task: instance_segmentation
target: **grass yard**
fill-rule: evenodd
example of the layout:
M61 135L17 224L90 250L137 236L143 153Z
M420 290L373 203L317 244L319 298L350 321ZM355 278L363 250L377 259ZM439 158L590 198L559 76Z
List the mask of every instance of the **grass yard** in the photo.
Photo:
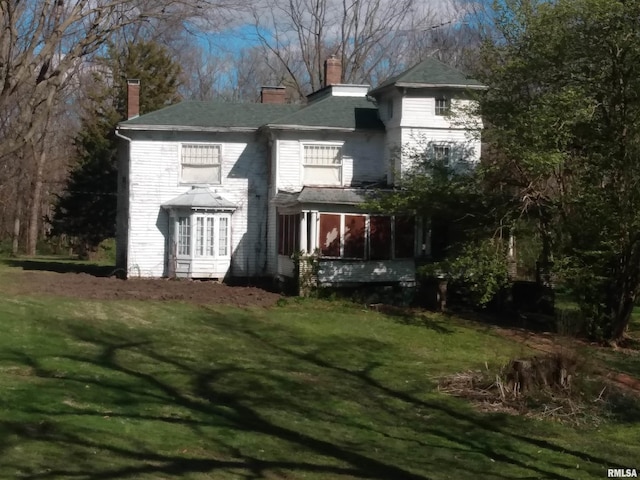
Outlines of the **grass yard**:
M289 300L269 309L201 306L172 301L86 300L43 295L4 294L0 301L0 478L139 479L344 479L361 478L384 479L565 479L606 478L607 467L640 467L640 425L632 422L577 428L501 414L485 414L474 411L466 401L439 394L435 385L441 375L500 363L523 352L523 347L477 325L437 315L407 320L337 303ZM16 267L0 266L0 289L23 273Z

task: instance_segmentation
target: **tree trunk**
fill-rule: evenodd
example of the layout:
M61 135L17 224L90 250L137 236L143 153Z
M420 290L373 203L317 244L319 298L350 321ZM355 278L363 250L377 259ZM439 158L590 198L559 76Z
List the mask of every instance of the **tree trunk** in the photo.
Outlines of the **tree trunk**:
M611 342L616 343L623 339L625 332L630 321L635 304L635 300L628 297L623 299L619 303L619 308L616 309L612 319L613 323L610 339Z
M44 150L36 155L36 171L33 185L32 200L29 215L29 228L27 234L27 255L31 256L35 256L36 252L41 212L43 177L44 164L46 160L46 151Z
M19 249L19 240L21 228L21 220L23 205L23 199L18 190L16 197L16 208L14 214L12 246L12 255L18 255Z

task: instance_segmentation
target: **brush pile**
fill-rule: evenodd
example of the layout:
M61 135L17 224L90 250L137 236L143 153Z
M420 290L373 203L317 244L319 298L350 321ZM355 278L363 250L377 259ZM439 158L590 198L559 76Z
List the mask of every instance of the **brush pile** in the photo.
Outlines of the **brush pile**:
M496 371L490 370L488 366L483 370L458 373L441 379L438 387L441 392L471 400L481 411L518 414L536 418L547 418L576 425L599 424L611 414L610 401L620 393L589 376L585 370L581 371L579 361L574 355L563 353L554 353L548 355L514 359Z

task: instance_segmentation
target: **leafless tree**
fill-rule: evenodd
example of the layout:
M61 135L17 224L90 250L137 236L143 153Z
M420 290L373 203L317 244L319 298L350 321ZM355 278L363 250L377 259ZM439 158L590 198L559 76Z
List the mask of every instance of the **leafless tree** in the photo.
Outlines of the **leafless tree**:
M169 39L179 37L181 25L190 24L205 29L215 28L215 21L224 24L224 14L239 6L240 2L228 0L171 0L160 2L153 0L32 0L24 1L0 0L0 109L3 113L0 119L0 202L4 208L0 234L13 236L15 251L20 238L27 238L28 253L34 253L48 190L45 179L51 178L50 166L55 165L62 171L61 163L54 159L52 145L70 141L66 133L55 127L60 125L58 116L68 108L65 92L79 88L79 74L91 68L93 56L103 52L109 42L117 44L131 38L156 35Z
M343 82L348 83L376 83L412 63L409 57L414 32L427 30L433 25L444 22L451 22L456 12L454 1L428 2L417 0L265 0L256 5L253 11L255 32L265 50L284 66L301 95L319 89L323 84L323 62L330 55L336 55L341 59L343 67Z

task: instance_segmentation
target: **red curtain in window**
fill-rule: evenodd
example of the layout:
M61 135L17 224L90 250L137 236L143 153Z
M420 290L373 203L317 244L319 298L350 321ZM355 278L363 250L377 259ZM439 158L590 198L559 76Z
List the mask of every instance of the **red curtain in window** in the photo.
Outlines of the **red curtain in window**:
M395 219L395 250L394 254L395 258L410 258L414 257L415 218L410 216L397 216Z
M321 255L329 257L340 257L340 223L341 219L340 215L326 214L320 214L320 234L319 238Z
M370 216L370 260L389 260L391 257L391 218L383 216Z
M365 258L365 217L361 215L346 215L345 218L344 253L344 258Z

